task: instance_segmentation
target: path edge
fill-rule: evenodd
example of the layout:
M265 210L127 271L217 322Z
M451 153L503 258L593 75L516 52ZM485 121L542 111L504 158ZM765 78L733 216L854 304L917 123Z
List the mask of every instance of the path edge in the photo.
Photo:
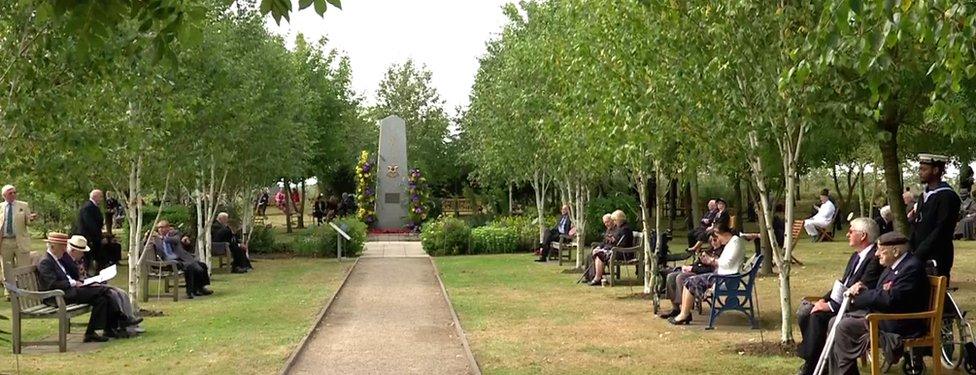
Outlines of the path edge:
M306 335L301 339L297 346L291 354L279 374L284 375L288 374L293 367L299 355L305 351L308 339L314 334L327 313L331 308L336 298L345 286L350 276L362 257L357 257L355 262L348 270L342 280L340 285L322 308Z
M428 256L428 259L434 271L434 275L437 280L445 300L449 307L456 333L460 339L468 360L470 366L473 370L475 375L482 375L481 369L472 351L466 335L460 323L458 315L450 299L439 273L439 270L433 258Z

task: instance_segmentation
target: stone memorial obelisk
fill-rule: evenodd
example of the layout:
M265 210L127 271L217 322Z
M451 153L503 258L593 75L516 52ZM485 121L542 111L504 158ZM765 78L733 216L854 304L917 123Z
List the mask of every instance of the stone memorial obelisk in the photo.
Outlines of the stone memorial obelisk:
M377 229L402 229L407 223L407 206L405 202L405 183L409 170L407 164L407 151L405 122L402 118L395 116L389 116L379 121L378 159L376 207L377 223Z

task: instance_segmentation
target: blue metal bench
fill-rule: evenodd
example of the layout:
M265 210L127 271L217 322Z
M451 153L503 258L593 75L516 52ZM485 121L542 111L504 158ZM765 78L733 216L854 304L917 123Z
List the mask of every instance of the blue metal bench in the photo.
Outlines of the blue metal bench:
M710 304L711 308L707 330L713 329L716 318L725 311L741 311L749 317L753 329L759 328L754 306L754 289L756 276L762 263L762 254L753 257L747 264L747 271L741 273L729 275L712 275L714 282L710 297L706 297L705 302Z

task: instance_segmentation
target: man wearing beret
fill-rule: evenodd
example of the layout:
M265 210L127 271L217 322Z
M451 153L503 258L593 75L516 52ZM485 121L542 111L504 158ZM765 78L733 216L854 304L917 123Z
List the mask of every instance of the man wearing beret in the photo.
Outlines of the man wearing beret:
M847 292L852 296L849 308L852 312L842 317L837 328L834 344L830 354L830 374L858 374L857 359L870 347L870 336L865 316L870 312L893 313L911 313L924 311L928 308L930 287L923 263L908 252L908 238L896 231L892 231L879 237L876 251L880 264L885 267L875 287L871 290L861 283L854 284ZM902 351L902 339L922 336L927 330L925 320L885 320L880 323L880 345L892 363L896 362ZM829 324L834 324L835 317Z
M949 277L953 262L954 255L953 238L955 226L957 222L961 203L960 198L942 178L945 173L947 157L939 155L919 154L919 179L926 187L917 204L916 214L914 220L914 230L911 235L909 242L915 256L925 265L930 259L937 262L936 275Z
M847 235L848 243L853 251L841 278L837 279L845 288L849 288L856 284L864 285L871 288L875 287L884 268L879 262L875 243L879 235L879 229L874 220L862 217L854 219L851 223ZM829 323L840 309L840 301L834 300L829 290L822 298L815 302L803 301L797 313L797 318L803 340L797 348L797 355L805 360L798 374L808 375L813 373L829 332Z

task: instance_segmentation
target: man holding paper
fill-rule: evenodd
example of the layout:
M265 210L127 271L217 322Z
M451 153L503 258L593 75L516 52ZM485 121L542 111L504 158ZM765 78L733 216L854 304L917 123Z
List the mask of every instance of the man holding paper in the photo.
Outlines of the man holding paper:
M86 286L101 286L109 289L108 294L124 316L116 333L118 337L126 337L130 335L129 326L134 334L144 331L138 326L143 320L133 308L128 295L124 290L107 284L103 284L117 275L117 268L114 264L104 269L97 275L93 277L86 277L85 254L91 250L85 237L80 235L74 235L68 241L67 252L60 260L70 278L83 282L81 283Z
M99 285L84 286L82 282L71 277L67 270L59 260L64 256L69 237L65 234L53 232L48 235L47 241L48 245L46 253L38 265L37 270L39 277L39 290L46 291L58 289L64 292L64 302L68 304L82 303L91 305L92 310L84 337L84 342L104 342L115 333L115 329L123 318L117 305L113 303L109 294L109 289ZM54 296L43 300L46 305L55 306ZM104 336L98 334L96 330L104 330Z
M856 218L851 223L847 235L849 245L854 251L849 260L842 277L834 282L834 287L819 300L815 302L803 301L797 313L802 339L797 351L798 356L804 359L804 363L798 373L802 375L808 375L813 373L829 332L829 323L840 308L840 304L843 299L843 294L846 289L859 282L865 285L874 286L877 282L883 269L877 257L874 242L877 238L879 230L875 221L867 218Z

